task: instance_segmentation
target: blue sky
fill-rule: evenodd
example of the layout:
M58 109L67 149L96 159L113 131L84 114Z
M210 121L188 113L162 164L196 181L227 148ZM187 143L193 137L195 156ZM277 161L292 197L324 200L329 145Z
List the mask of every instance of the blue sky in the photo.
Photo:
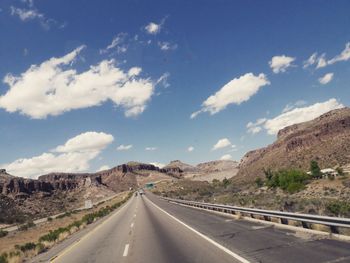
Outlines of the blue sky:
M0 121L0 165L16 175L32 177L51 171L95 171L103 167L112 166L132 160L162 163L177 159L193 164L221 158L239 160L247 151L267 145L275 140L277 131L287 125L311 119L329 110L350 105L350 55L350 1L344 1L250 1L181 1L118 1L4 0L0 4Z

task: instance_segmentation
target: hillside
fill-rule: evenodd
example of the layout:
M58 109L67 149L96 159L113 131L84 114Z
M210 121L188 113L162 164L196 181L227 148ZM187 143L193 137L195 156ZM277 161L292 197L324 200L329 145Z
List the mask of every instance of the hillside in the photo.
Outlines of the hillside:
M152 165L133 162L127 164L123 164L107 170L94 173L52 173L40 176L37 180L18 177L10 175L4 170L0 170L0 208L1 210L0 223L10 223L37 218L62 212L83 206L85 200L99 201L123 191L129 190L131 188L135 189L150 181L156 181L175 178L181 176L182 171L176 168L160 169ZM14 217L13 215L19 215Z
M163 168L177 168L183 170L183 177L187 179L199 181L211 181L215 179L222 181L225 178L230 178L236 175L237 171L238 164L236 161L226 160L219 160L202 163L195 166L190 165L177 160L171 162Z
M239 171L234 180L247 181L252 181L258 176L262 176L264 169L298 168L307 171L311 160L316 160L322 168L333 167L340 165L343 166L350 163L350 108L343 108L328 112L313 120L306 122L286 127L278 132L277 139L273 144L263 148L248 152L242 159L239 166Z

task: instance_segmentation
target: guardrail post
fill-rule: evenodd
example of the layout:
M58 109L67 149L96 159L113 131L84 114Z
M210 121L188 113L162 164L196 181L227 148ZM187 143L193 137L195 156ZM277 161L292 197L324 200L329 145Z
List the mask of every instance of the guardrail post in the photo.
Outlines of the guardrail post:
M332 233L335 234L339 234L339 230L337 226L329 226Z
M265 214L263 217L265 221L271 221L271 218L269 216L265 216Z
M308 229L310 229L310 227L308 223L303 221L300 223L302 223L302 227Z
M282 218L280 218L281 225L282 224L288 225L288 219Z

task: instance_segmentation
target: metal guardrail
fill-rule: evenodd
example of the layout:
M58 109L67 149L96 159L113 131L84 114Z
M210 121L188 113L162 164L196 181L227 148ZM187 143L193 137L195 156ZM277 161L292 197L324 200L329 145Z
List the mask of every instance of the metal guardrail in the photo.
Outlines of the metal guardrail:
M236 215L249 216L253 218L260 216L266 221L271 221L271 218L275 218L279 219L281 224L289 225L289 220L300 222L303 228L311 229L313 224L317 224L324 225L330 227L331 232L338 234L339 232L339 227L350 228L350 218L344 218L324 216L306 214L286 212L269 210L249 208L240 207L227 205L215 204L200 202L191 201L176 199L162 197L162 199L179 204L181 204L200 208L208 210L216 211Z

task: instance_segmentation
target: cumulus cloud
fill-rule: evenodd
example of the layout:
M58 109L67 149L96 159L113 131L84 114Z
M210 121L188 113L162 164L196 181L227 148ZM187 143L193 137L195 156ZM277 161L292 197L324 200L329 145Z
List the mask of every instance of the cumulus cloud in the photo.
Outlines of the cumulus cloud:
M220 149L225 148L231 145L231 141L230 143L229 139L225 138L221 138L223 139L219 139L217 143L212 147L212 150L216 150Z
M177 44L173 44L169 42L165 41L163 42L159 41L161 42L158 42L158 45L162 51L174 50L177 49L178 45L177 47Z
M257 93L260 88L266 85L269 85L270 83L265 75L261 73L257 77L252 73L248 73L237 78L235 78L229 82L213 95L206 99L202 104L202 109L191 114L191 119L195 118L199 114L203 112L208 112L212 115L215 114L224 109L230 104L236 104L238 105L250 99L250 97Z
M153 35L157 35L162 29L167 18L167 16L165 17L158 23L154 22L150 22L150 23L146 25L144 29L145 29L146 33Z
M335 73L327 73L322 77L318 79L318 80L320 84L324 85L330 82L331 81L332 81L334 74Z
M189 146L187 149L188 152L190 152L194 151L194 147L193 146Z
M157 24L153 22L151 22L145 27L146 31L150 34L153 34L154 35L159 33L161 29L161 24Z
M260 130L265 129L269 135L277 135L278 131L286 127L291 125L308 121L312 120L327 112L332 110L337 109L344 107L344 105L339 102L334 98L327 101L323 102L319 102L309 106L301 107L294 108L288 111L284 112L277 116L271 119L261 119L261 126L254 126L260 128Z
M97 171L97 172L104 171L110 169L110 166L106 165L104 165L100 167Z
M130 144L128 145L122 145L124 144L120 145L117 147L118 152L119 151L125 151L129 150L134 146Z
M292 62L296 60L295 59L294 57L290 57L283 55L279 56L274 56L269 63L270 66L273 72L277 74L277 73L284 72L290 67L292 66Z
M88 70L79 73L73 68L73 64L79 54L85 46L80 46L71 52L59 58L54 57L38 65L33 65L19 76L15 76L9 73L4 77L3 82L9 86L9 89L5 95L0 96L0 107L9 112L19 112L32 118L37 119L41 119L45 118L49 115L55 116L76 109L80 109L100 105L110 99L117 106L123 108L127 117L136 116L142 113L154 92L155 83L148 78L141 78L137 76L141 72L141 68L132 68L129 72L125 72L116 66L114 60L104 60L94 66L90 66Z
M159 168L162 168L166 166L165 164L157 162L152 162L149 164L151 164Z
M90 166L90 161L96 158L101 152L105 148L111 143L112 143L114 139L112 135L101 132L86 132L68 140L65 144L57 146L56 148L48 152L44 152L43 154L29 158L23 158L16 160L11 163L0 165L14 175L32 178L36 178L40 175L52 172L82 172L88 170Z
M146 147L145 150L148 151L153 151L157 150L157 147Z
M224 154L226 155L221 156L220 160L231 160L232 158L233 157L229 154Z

